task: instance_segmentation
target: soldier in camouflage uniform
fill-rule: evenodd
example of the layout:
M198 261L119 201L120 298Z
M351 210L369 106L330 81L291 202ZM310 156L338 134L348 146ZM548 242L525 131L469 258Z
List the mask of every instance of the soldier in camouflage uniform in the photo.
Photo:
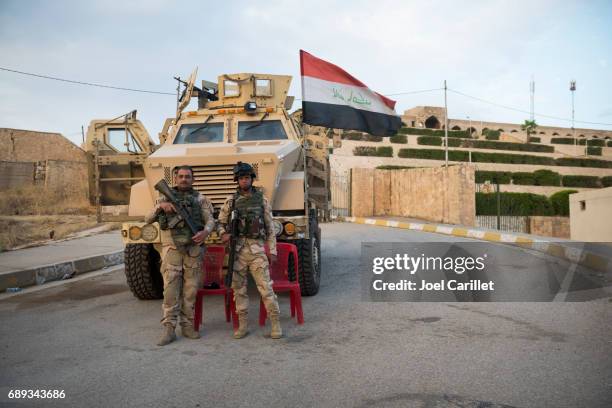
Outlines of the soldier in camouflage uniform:
M145 218L145 222L150 223L156 221L160 223L162 250L161 256L162 260L161 271L164 283L164 298L162 307L163 317L161 321L163 326L163 332L158 344L162 346L176 340L175 329L180 311L182 335L193 340L201 337L194 329L193 324L195 297L201 281L201 268L204 249L202 245L206 238L215 227L212 204L207 198L192 188L193 178L193 170L188 166L180 166L175 169L175 185L172 189L176 197L183 202L199 232L192 236L191 231L184 221L178 221L175 207L162 195L157 201L156 205Z
M276 259L276 239L272 222L272 215L271 208L262 191L252 186L252 182L256 176L252 167L246 163L239 162L234 168L234 181L238 181L238 188L235 194L227 198L219 214L218 221L218 233L226 243L230 240L229 227L232 205L237 210L239 221L239 231L235 249L236 253L232 281L232 286L236 308L239 319L239 327L234 333L234 338L239 339L245 337L248 333L248 308L249 300L247 292L247 272L250 272L256 284L271 321L271 327L270 338L277 339L283 336L279 321L280 313L276 295L273 291L269 271L269 264ZM264 247L267 242L271 259L267 258Z

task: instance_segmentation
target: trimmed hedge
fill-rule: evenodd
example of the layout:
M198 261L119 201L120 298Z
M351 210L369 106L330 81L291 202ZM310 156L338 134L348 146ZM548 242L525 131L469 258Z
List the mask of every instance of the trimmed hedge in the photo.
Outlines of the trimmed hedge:
M362 138L362 140L368 141L371 142L382 142L384 137L375 135L368 134L364 134Z
M484 134L486 139L489 140L499 140L501 132L498 130L487 130Z
M605 146L605 140L601 139L589 139L587 144L587 139L578 139L577 144L580 145L585 145L590 146L601 147ZM566 144L571 145L575 144L575 138L552 138L550 143L555 144Z
M476 183L483 183L489 181L493 183L497 182L500 184L510 184L512 177L512 172L494 171L475 171L475 179Z
M388 170L392 170L407 169L416 168L414 167L409 166L393 165L379 165L381 166L377 166L376 169Z
M346 132L342 135L343 137L344 138L350 140L359 141L363 140L363 134L356 132Z
M376 156L376 147L368 146L356 146L353 150L353 155L358 156Z
M575 190L563 190L558 192L551 195L549 199L553 207L555 215L564 216L569 216L569 195L578 192Z
M605 168L612 168L612 161L608 161L595 159L579 158L559 158L555 160L557 165L562 166L586 167Z
M602 147L597 147L587 146L587 154L590 155L597 155L601 156L602 154Z
M545 169L541 169L533 172L535 183L535 185L542 186L561 186L562 179L560 174L556 172L549 170Z
M529 143L541 143L541 138L539 137L530 136L528 140Z
M390 141L391 143L406 144L407 142L407 136L405 135L397 134L390 137Z
M608 140L607 145L608 147L612 147L612 140Z
M600 181L603 187L612 187L612 176L603 176Z
M520 185L535 185L535 178L533 173L527 172L513 172L512 175L513 184Z
M398 130L398 133L403 134L415 135L434 136L444 136L446 131L438 129L420 128L403 127ZM470 134L466 131L448 130L448 136L458 138L470 138Z
M579 187L596 188L600 188L601 186L599 177L595 176L570 175L565 175L567 176L563 176L562 183L563 181L563 186L570 187Z
M353 149L353 154L356 156L366 156L389 157L393 157L393 148L390 146L382 146L378 147L368 146L358 146Z
M548 216L554 215L554 209L547 196L529 193L521 193L501 192L500 195L500 215L529 216L537 215ZM476 215L497 215L497 193L476 193Z
M472 162L506 163L515 164L530 164L554 166L570 166L583 167L612 168L612 161L608 161L595 159L575 158L562 158L554 159L549 157L500 153L476 152L472 152ZM434 160L444 160L444 150L440 149L418 149L404 148L399 150L398 157L405 158L416 158ZM449 160L456 161L469 161L469 155L467 151L449 150Z
M527 151L553 153L555 147L546 145L534 145L523 143L502 142L494 141L472 140L465 140L454 138L448 138L449 147L462 147L467 148L490 149L518 151ZM434 136L419 136L416 142L420 145L428 145L439 146L443 145L442 138Z

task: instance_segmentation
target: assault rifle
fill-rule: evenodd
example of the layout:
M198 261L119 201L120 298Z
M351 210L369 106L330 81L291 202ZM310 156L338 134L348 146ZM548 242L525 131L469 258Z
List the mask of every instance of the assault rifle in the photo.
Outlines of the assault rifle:
M193 235L197 234L199 231L195 224L191 218L188 211L181 202L177 199L172 190L168 185L164 179L155 184L154 188L167 198L169 202L171 202L176 210L177 214L174 218L171 223L168 224L169 228L174 228L180 221L184 221L189 228Z
M229 223L230 227L229 233L230 233L229 251L228 260L228 268L227 273L225 277L224 284L227 292L226 301L226 310L229 311L231 302L230 295L233 273L236 251L236 245L238 237L238 226L239 220L235 204L235 196L232 200L232 203Z

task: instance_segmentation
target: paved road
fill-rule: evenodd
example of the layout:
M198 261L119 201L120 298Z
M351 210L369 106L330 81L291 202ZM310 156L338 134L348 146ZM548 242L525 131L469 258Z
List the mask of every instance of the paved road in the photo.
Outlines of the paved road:
M479 400L515 407L612 407L612 304L608 298L584 303L366 303L360 301L359 255L361 241L424 241L459 240L434 234L349 224L323 225L323 276L320 294L303 300L306 324L300 327L288 319L288 298L280 297L286 338L276 341L263 337L263 331L256 327L257 302L253 300L251 310L252 334L239 341L231 339L230 326L223 320L221 299L207 300L201 340L182 339L164 348L154 346L159 334L160 301L137 301L128 290L121 271L10 298L0 301L0 406L43 406L43 402L14 403L6 399L9 389L64 389L67 397L53 406L102 407L115 406L138 407L276 406L435 407L477 406Z

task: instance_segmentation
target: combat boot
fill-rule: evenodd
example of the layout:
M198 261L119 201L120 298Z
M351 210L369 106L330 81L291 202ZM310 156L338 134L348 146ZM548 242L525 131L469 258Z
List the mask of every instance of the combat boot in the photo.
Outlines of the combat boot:
M280 324L280 316L276 315L274 316L270 316L271 326L270 337L273 339L280 339L282 336L282 330Z
M238 316L239 320L239 325L238 329L234 332L233 337L236 339L240 339L244 337L249 333L248 330L248 319L247 315L240 315Z
M194 327L189 325L190 326L182 326L182 329L181 329L183 337L185 337L191 339L198 339L201 337L199 332L194 329Z
M161 337L157 344L159 346L164 346L176 340L175 328L171 325L170 324L166 324L165 326L164 324L163 332Z

